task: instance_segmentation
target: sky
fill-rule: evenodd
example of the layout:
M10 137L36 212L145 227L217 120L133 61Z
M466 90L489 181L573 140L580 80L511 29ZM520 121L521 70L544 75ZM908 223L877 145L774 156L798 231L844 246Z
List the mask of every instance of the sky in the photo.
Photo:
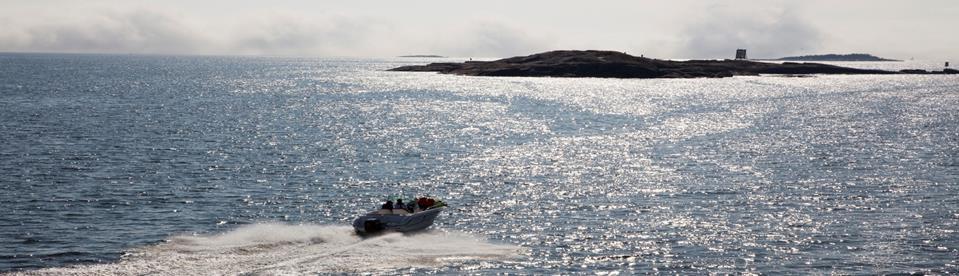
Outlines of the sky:
M624 51L630 54L662 58L730 58L737 48L747 48L751 58L769 58L793 55L831 53L869 53L888 58L934 60L959 60L959 0L890 1L884 0L755 0L581 1L495 0L473 1L432 0L384 1L273 1L99 0L79 1L53 0L0 0L0 52L55 52L78 53L303 56L330 57L387 57L410 54L433 54L458 57L507 57L559 49L595 49Z

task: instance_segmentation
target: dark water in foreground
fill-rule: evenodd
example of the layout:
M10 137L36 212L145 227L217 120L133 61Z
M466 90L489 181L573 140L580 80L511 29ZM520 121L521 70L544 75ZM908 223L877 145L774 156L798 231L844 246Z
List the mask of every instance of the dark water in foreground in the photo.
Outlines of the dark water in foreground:
M650 273L752 272L763 273L830 273L959 272L959 78L952 76L821 76L808 78L758 77L680 80L637 80L461 77L422 73L393 73L380 70L419 60L389 60L0 54L0 271L38 271L44 273L205 274L339 272L493 272L560 273L599 272ZM413 236L391 235L365 241L351 235L347 224L389 194L426 194L438 195L454 206L428 233Z

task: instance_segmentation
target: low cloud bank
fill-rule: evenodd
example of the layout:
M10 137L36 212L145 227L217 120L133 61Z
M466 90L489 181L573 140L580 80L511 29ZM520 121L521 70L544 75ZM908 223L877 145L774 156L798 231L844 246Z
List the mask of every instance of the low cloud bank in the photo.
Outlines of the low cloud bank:
M770 58L796 54L810 53L816 51L821 45L823 36L820 31L803 21L792 9L748 11L740 11L731 6L715 5L709 9L709 13L700 20L688 26L684 31L685 43L681 47L681 53L691 58L732 58L736 48L748 48L750 58Z
M549 49L548 40L530 34L519 28L495 21L474 21L455 26L439 26L430 30L405 29L376 19L333 15L307 17L293 14L272 14L247 18L238 18L233 22L222 22L216 27L192 23L188 20L165 13L142 10L122 13L104 13L75 19L61 19L50 22L14 22L0 19L9 28L0 29L0 51L23 52L122 53L155 54L229 54L315 56L389 56L414 53L432 53L455 56L497 57L525 54L534 51Z
M81 52L132 53L193 53L205 44L204 38L192 32L190 28L173 18L157 13L138 11L122 14L108 13L90 17L82 22L71 21L47 22L35 24L18 25L14 22L6 22L8 27L0 31L0 51L53 52Z

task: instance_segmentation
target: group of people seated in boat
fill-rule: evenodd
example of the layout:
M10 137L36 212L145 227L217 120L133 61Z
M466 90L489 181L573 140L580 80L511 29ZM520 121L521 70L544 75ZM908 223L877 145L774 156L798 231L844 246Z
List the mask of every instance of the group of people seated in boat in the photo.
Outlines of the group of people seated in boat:
M392 200L388 200L383 204L378 212L380 214L410 214L430 209L435 207L442 206L442 201L437 201L432 198L424 197L413 200L416 202L408 203L404 203L402 199L396 199L395 204Z

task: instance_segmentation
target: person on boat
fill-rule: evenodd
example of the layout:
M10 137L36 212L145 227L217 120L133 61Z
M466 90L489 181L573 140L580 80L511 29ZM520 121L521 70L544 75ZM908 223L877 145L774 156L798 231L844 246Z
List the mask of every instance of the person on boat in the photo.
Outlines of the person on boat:
M392 211L392 210L394 207L394 205L392 201L391 200L387 200L381 207L381 209L388 210Z
M402 199L397 199L395 205L394 203L393 208L398 209L406 209L406 205L402 202Z
M426 197L422 197L417 200L417 206L418 206L420 210L424 210L430 206Z
M411 204L406 204L406 210L410 213L414 213L416 211L415 208L416 204L410 203ZM411 200L411 202L415 202L415 200Z

